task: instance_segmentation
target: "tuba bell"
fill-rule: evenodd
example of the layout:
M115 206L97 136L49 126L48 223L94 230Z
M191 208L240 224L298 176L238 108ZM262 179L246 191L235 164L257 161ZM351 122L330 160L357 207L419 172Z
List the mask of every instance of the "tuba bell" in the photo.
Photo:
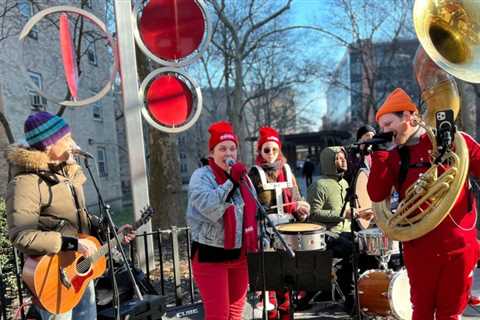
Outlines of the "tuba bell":
M442 153L437 143L435 128L435 114L440 111L452 110L456 119L460 109L460 98L454 77L471 82L480 83L480 1L444 0L415 0L413 19L417 35L421 44L417 50L414 62L415 75L420 88L421 96L427 107L422 119L418 119L420 125L425 128L432 144L431 167L413 184L409 187L394 213L390 209L390 200L373 203L373 208L376 213L376 222L389 238L394 240L407 241L421 237L434 229L448 216L460 193L468 175L469 155L465 140L459 132L455 133L453 146ZM441 164L447 164L445 171L439 171Z

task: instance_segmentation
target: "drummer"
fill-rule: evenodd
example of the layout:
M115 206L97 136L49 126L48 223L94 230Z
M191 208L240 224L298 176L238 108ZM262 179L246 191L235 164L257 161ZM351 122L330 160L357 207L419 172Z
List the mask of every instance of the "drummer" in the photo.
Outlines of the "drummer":
M259 139L257 145L257 150L256 165L251 168L249 176L256 189L260 203L265 206L271 220L275 223L285 223L297 221L303 221L310 215L310 205L305 201L301 197L296 180L284 156L281 151L282 144L278 132L274 129L270 127L263 127L259 129ZM269 311L269 318L290 319L289 310L289 299L288 292L271 292L271 303L278 305L277 310Z
M331 146L323 149L320 155L320 178L310 186L308 190L308 201L311 206L311 214L308 221L325 225L332 235L336 236L326 236L327 249L332 250L334 258L342 258L341 267L337 273L338 283L342 292L345 296L345 310L350 313L353 311L354 297L352 276L353 272L351 260L353 245L350 231L351 223L351 210L347 202L344 212L342 216L342 209L345 203L348 185L347 181L344 179L344 175L348 168L345 148L337 146ZM373 214L372 209L367 209L359 213L359 217L369 219ZM374 260L372 260L372 266L360 266L360 269L368 269L376 266Z

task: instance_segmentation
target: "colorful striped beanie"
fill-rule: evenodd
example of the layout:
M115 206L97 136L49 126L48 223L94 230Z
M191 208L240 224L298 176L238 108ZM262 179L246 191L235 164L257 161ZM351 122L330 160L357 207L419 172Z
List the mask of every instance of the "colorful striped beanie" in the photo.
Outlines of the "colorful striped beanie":
M55 143L67 134L71 132L69 125L60 117L46 112L39 112L30 115L25 122L24 127L25 136L26 140L31 147L43 151L50 145Z

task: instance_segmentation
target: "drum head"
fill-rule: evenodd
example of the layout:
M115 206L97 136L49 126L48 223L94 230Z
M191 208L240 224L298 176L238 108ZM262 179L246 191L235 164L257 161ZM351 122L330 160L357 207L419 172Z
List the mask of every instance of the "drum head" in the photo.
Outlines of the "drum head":
M325 230L326 228L322 225L310 223L290 223L288 224L282 224L277 226L277 228L280 233L287 234L299 234L297 233L307 234L310 232L316 233Z
M410 286L407 271L404 269L395 273L390 283L389 290L389 298L391 309L398 319L405 320L411 320L413 311L410 299Z

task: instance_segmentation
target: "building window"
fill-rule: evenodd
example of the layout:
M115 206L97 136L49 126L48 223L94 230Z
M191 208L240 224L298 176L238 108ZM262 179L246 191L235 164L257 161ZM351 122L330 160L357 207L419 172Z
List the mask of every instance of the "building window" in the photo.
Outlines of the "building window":
M178 141L179 145L185 145L185 136L183 135L178 137Z
M100 177L104 177L108 176L107 162L106 157L106 149L103 147L98 147L97 150L97 160L99 175Z
M103 109L101 105L97 103L93 105L93 119L97 121L103 122Z
M186 163L181 163L180 165L180 169L181 173L187 173L188 171L188 167Z
M20 12L20 13L26 20L30 19L33 15L34 12L33 7L33 3L28 0L20 0L18 3L18 8ZM33 39L38 39L38 32L36 27L34 26L29 33L28 36L29 37Z
M42 96L41 96L35 91L34 91L32 87L29 91L30 102L32 109L33 110L38 111L42 111L46 110L47 102L46 98ZM43 90L43 81L42 76L40 73L29 71L29 74L30 78L34 84L39 88L37 89Z
M85 37L87 46L86 49L87 56L88 60L91 65L97 66L97 58L96 51L95 40L93 36L89 35L88 35Z
M187 157L185 153L184 152L180 152L180 159L186 159Z

